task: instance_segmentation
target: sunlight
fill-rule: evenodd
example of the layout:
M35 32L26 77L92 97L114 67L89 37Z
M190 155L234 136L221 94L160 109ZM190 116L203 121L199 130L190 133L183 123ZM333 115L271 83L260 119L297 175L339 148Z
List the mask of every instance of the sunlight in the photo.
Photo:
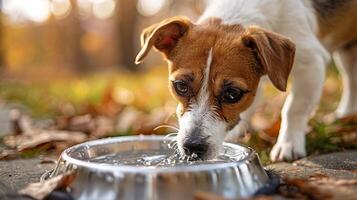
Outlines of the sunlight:
M124 105L128 105L133 104L135 100L135 96L133 92L130 90L117 86L117 88L116 86L113 93L113 97L115 101Z
M72 7L70 1L68 0L52 0L51 9L51 11L56 18L65 18L70 12Z
M156 14L157 13L165 6L166 0L139 0L137 5L137 9L140 14L144 16L151 16Z
M82 18L87 18L91 16L92 12L92 5L91 1L85 0L79 0L77 1L79 9L79 14L80 14Z
M93 9L93 13L97 18L102 19L106 19L112 17L114 13L115 9L115 4L114 0L92 0L93 4L92 9Z
M21 0L4 0L3 3L3 8L4 12L8 17L11 23L22 23L28 21L36 22L37 23L41 23L46 21L50 15L50 2L47 0L30 0L32 1L25 0L27 1Z

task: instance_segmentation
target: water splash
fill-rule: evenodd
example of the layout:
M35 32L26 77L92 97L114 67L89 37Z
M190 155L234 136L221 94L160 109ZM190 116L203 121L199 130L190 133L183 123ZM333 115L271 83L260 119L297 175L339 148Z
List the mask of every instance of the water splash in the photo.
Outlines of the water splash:
M233 162L238 161L246 157L246 152L239 152L232 154L232 152L227 152L227 148L214 159L210 160L201 160L197 154L193 153L189 156L181 152L177 141L177 133L171 133L165 136L160 149L144 150L139 150L116 153L112 154L108 154L98 157L90 159L89 162L94 162L103 164L135 166L141 166L158 168L161 167L168 167L179 166L196 165L212 163L216 163Z

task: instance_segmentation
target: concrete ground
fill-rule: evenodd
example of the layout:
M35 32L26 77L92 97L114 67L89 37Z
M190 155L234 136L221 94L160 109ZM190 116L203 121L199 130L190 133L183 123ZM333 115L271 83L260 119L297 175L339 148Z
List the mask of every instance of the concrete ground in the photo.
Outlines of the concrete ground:
M277 163L267 166L267 169L272 170L281 176L289 179L298 183L302 181L308 185L304 190L312 189L314 194L307 194L308 198L313 199L342 199L346 200L351 199L357 199L357 150L347 151L315 156L311 156L291 163ZM27 184L31 182L38 182L42 174L54 167L54 164L40 164L40 161L37 157L32 159L22 159L7 161L0 161L0 183L6 186L8 190L16 191L22 188ZM269 199L286 199L286 196L274 195ZM0 191L0 195L5 190L3 187ZM302 193L307 193L310 191L302 191Z
M7 187L11 190L16 191L25 187L28 183L35 182L39 182L41 175L54 167L54 164L41 164L40 158L33 158L31 159L21 159L5 161L0 161L0 181Z
M348 151L332 153L323 155L307 157L294 162L295 163L278 163L267 166L267 168L272 170L276 172L282 176L287 176L293 178L305 178L318 174L324 175L335 178L342 179L357 179L357 149L352 151Z
M301 187L302 193L306 193L304 197L308 199L330 199L357 200L357 150L353 150L351 151L337 152L323 155L311 156L299 160L292 163L277 163L267 166L268 169L272 170L289 181L289 185L293 184L300 187L299 183L303 183L306 184Z

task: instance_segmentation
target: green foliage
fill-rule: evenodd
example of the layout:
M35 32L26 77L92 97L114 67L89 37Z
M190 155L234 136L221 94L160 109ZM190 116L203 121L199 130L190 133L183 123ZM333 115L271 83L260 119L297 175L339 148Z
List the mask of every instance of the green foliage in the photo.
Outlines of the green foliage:
M29 83L5 81L0 82L0 98L9 103L16 103L24 106L29 110L31 115L35 117L54 117L61 113L65 105L71 105L74 109L75 113L85 113L88 105L97 105L101 104L107 92L111 93L110 95L115 96L118 91L128 91L133 97L133 102L128 102L141 110L148 111L163 105L169 100L171 100L167 87L167 79L166 74L167 69L163 67L159 68L150 71L145 74L119 73L115 75L102 75L88 76L80 78L69 78L66 80L57 80L55 79L51 82L33 82Z
M312 130L307 136L307 150L308 154L319 152L324 153L338 150L339 148L337 144L332 143L330 134L327 130L327 125L316 120L311 120L310 123Z

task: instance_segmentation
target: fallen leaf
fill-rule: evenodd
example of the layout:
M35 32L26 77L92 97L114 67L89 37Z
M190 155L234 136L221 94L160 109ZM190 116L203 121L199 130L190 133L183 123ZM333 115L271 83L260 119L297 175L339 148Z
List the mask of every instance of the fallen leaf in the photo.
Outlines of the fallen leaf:
M77 131L89 134L93 132L95 126L93 118L93 116L89 114L83 114L85 115L70 116L72 117L63 116L58 118L57 121L58 125L57 128L62 130L73 131Z
M59 141L67 141L71 144L74 144L83 142L88 138L86 134L79 132L64 131L52 130L40 130L39 133L31 135L21 135L15 136L11 135L9 136L5 136L3 140L4 144L12 148L16 148L18 151L22 151L28 149L33 148L39 145L52 142Z
M14 109L10 111L10 116L12 123L13 128L13 132L15 135L19 135L22 134L29 135L34 134L35 130L35 129L32 124L32 121L30 117L26 115L21 113L18 109Z
M98 115L102 115L107 116L113 118L115 118L126 106L116 99L117 89L115 89L115 84L111 83L109 83L105 90L100 103L99 105L95 105L90 103L89 102L87 106L86 113L88 113L96 116Z
M339 119L342 123L347 124L352 124L356 125L357 123L357 115L348 115L350 116L346 116L344 117Z
M310 176L309 175L309 180L317 180L329 177L325 175L320 173L316 173L314 174Z
M17 150L11 149L5 149L1 151L0 154L0 160L9 159L17 158L19 156L19 152Z
M48 163L53 164L57 164L57 159L53 157L43 156L41 157L40 158L40 164L47 164Z
M102 138L108 136L114 132L115 130L115 121L111 118L104 116L98 116L94 118L94 126L93 131L91 134L91 136L93 136L97 138Z
M70 185L73 181L77 173L73 172L68 172L70 173L63 174L49 179L42 182L32 183L28 184L25 188L20 190L19 193L20 194L29 196L37 200L41 200L45 198L47 196L53 191L58 189L64 189Z
M275 199L271 196L265 195L259 195L257 196L252 197L250 198L246 198L242 200L271 200Z
M312 185L308 180L297 178L291 178L285 177L284 176L283 181L287 187L288 188L294 187L296 190L293 192L286 191L282 190L278 190L283 194L296 195L299 197L304 196L308 198L309 199L317 199L315 200L324 199L331 199L332 195L328 192L319 190L316 186ZM283 193L286 192L288 193Z
M325 184L339 186L353 185L357 185L357 180L355 179L339 179L331 178L326 176L324 177L311 177L310 176L309 181L313 181L315 183L321 184Z
M143 115L140 121L136 121L133 125L133 129L134 133L141 134L145 134L162 133L166 133L162 131L164 130L163 129L157 130L159 131L154 131L155 128L165 123L165 120L172 114L167 113L165 109L161 108L156 108L158 109L154 109L149 115Z
M198 192L195 192L194 197L195 200L225 200L225 198L221 196L219 196L213 193L200 191L196 191Z
M263 131L266 135L265 139L268 141L273 142L275 141L278 136L280 128L281 123L281 119L280 118L278 119L274 122L273 123L273 124L263 130ZM265 137L261 138L264 139L264 138Z
M145 114L142 112L133 107L128 107L124 109L117 118L116 127L116 131L121 132L126 132L131 128L133 127L134 123L139 122L140 124L141 120L140 119L144 117Z

